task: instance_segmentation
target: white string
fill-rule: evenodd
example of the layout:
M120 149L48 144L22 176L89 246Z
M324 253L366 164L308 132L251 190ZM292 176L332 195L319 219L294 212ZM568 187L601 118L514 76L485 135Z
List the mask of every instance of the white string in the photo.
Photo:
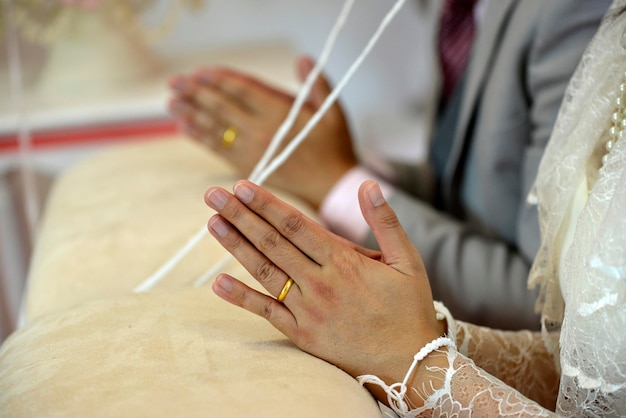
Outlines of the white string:
M20 51L16 28L11 18L13 13L11 0L5 0L4 26L7 39L7 49L8 55L11 96L13 103L13 107L16 111L17 117L16 124L17 128L20 164L21 179L24 196L24 205L26 214L30 243L33 244L36 233L39 215L39 207L32 166L32 141L29 123L25 105Z
M405 0L398 0L392 9L387 14L366 46L358 57L353 63L341 80L325 100L322 105L299 133L276 158L272 160L268 167L264 169L254 181L259 186L284 163L314 128L328 110L336 101L339 95L356 72L360 66L377 42L386 28L403 6ZM225 258L218 265L211 268L194 283L194 286L198 287L203 285L220 271L226 263L232 256L228 253Z
M439 301L435 301L433 302L436 313L436 317L438 321L445 320L447 325L447 331L446 335L456 342L457 332L457 328L456 323L452 315L445 305Z
M318 78L328 59L335 43L348 17L355 0L347 0L344 4L338 18L327 39L324 48L311 72L308 75L294 102L286 119L280 126L265 152L253 170L248 179L254 183L261 184L263 180L259 181L258 178L293 126L300 111L309 96L315 82ZM199 287L203 285L225 267L232 258L229 253L222 259L194 282L194 287Z
M383 32L403 6L406 0L398 0L392 9L387 14L362 52L352 65L339 83L327 98L322 105L300 132L276 158L274 158L270 164L259 176L257 184L261 183L283 164L312 130L330 107L334 104L343 89L351 79L371 50L376 44Z
M448 337L438 337L421 348L414 356L413 361L401 383L395 383L391 385L387 385L384 381L377 376L373 375L366 375L358 376L357 380L361 385L368 384L373 384L381 387L387 395L389 405L398 415L403 416L409 412L409 408L405 399L408 388L407 384L419 362L422 361L433 352L445 346L452 349L456 349L455 341Z
M307 77L296 97L288 115L275 134L264 154L253 170L248 180L255 182L256 173L261 172L293 126L298 114L309 95L315 81L318 77L327 61L336 42L338 36L344 26L355 0L346 0L334 25L326 41L321 54L314 67ZM203 226L175 255L143 282L135 288L133 292L144 292L153 288L198 244L207 233L207 228ZM232 258L229 253L211 269L197 280L194 285L199 286L204 283L215 274L213 270L222 269Z
M326 112L334 103L343 89L347 84L379 39L385 29L402 7L406 0L399 0L387 14L366 46L339 83L329 95L321 106L301 131L277 157L273 159L267 168L262 169L260 163L255 167L254 174L250 179L260 185L277 169L283 164L316 125ZM193 285L201 286L219 271L232 257L229 253L225 258L199 278ZM160 281L162 277L149 278L151 286L140 285L134 291L143 291L148 290ZM350 8L346 5L342 11L342 14L335 25L340 29L344 24ZM276 142L271 146L275 150L291 127L287 127L284 134L275 136ZM328 39L331 49L335 42L336 33L334 29ZM313 82L308 87L309 91L304 90L303 97L308 97ZM323 64L321 59L317 64L319 68L312 71L320 72ZM268 149L262 160L269 159L265 155L271 156L272 152ZM290 112L293 124L297 115ZM346 16L342 16L344 11ZM260 170L260 175L256 175Z
M206 227L202 227L193 237L189 239L185 245L169 260L158 269L142 283L135 287L134 292L138 293L147 291L151 289L167 275L190 251L200 242L207 232Z
M312 70L308 75L294 102L286 119L280 126L261 159L257 164L249 177L250 181L257 183L256 179L265 167L295 123L297 117L301 109L309 95L314 83L319 76L329 57L336 42L337 38L345 24L355 0L346 0L338 18L326 41L321 54Z

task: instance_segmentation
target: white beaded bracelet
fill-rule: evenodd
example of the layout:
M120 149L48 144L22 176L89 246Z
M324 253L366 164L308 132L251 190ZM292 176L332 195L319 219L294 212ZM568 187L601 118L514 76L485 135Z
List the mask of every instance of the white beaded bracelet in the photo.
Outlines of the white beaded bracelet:
M455 341L448 337L440 337L428 343L415 354L414 359L402 383L395 383L389 386L377 376L373 375L363 375L357 377L357 381L362 385L369 383L380 386L387 394L389 406L399 415L403 415L409 412L409 408L405 399L407 388L407 382L412 375L418 363L428 356L432 352L446 346L450 348L455 348Z
M440 302L434 300L437 320L446 320L448 330L446 336L437 338L428 343L415 354L413 361L402 383L395 383L389 386L377 376L373 375L363 375L357 377L357 381L362 385L369 383L374 384L381 387L387 395L389 405L395 412L401 416L409 412L409 408L405 399L408 381L414 372L419 362L426 358L429 354L445 346L449 348L456 349L456 324L449 310Z

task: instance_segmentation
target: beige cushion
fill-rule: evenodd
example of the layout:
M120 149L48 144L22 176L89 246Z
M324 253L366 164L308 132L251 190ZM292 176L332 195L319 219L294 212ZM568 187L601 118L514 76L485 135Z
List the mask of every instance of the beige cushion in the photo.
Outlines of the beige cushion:
M223 163L187 141L176 139L126 145L106 152L64 174L55 186L47 208L32 264L26 303L27 326L8 339L0 349L0 417L332 417L381 417L375 400L347 374L325 362L298 350L281 334L262 319L217 299L208 286L196 289L187 286L226 253L209 235L153 292L137 295L130 291L158 267L206 223L212 212L203 204L203 192L211 185L231 186L235 176ZM257 285L234 260L224 270L252 284ZM283 196L305 210L301 203Z

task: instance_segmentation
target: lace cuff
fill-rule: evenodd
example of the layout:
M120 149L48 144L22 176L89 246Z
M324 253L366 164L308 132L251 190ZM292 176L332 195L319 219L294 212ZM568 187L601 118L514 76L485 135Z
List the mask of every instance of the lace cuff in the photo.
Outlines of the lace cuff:
M413 364L403 382L388 386L375 376L361 376L357 379L362 383L372 383L381 386L387 394L389 406L401 417L434 416L519 416L540 417L553 416L553 412L543 406L553 408L558 387L558 377L551 357L548 353L539 333L499 331L455 321L443 304L435 302L438 320L446 320L448 327L447 336L436 339L418 353ZM417 363L435 351L445 358L441 366L425 366L429 379L418 387L407 388L406 384ZM408 398L422 399L422 406L410 409ZM444 342L456 336L456 344ZM524 389L524 393L518 391L516 387ZM438 350L446 345L448 350ZM455 349L458 343L460 350Z

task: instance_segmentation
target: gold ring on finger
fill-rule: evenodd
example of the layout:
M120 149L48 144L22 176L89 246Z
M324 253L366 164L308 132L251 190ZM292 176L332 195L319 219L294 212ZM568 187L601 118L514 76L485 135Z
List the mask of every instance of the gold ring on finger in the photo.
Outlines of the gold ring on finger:
M222 136L222 146L225 148L230 148L236 140L238 132L236 128L229 126L224 132Z
M284 285L277 298L277 301L281 303L283 302L290 290L294 282L294 281L290 276Z

